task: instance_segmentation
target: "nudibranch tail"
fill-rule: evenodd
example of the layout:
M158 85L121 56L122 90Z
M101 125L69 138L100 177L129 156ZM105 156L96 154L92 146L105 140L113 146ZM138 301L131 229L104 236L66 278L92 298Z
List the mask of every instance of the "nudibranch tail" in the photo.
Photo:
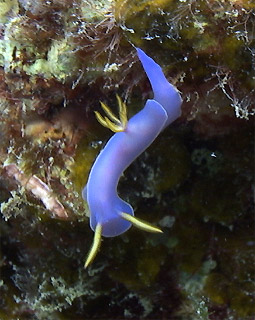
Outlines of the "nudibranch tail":
M151 224L140 219L134 217L129 214L122 212L121 215L123 218L124 219L130 222L136 227L143 230L148 232L159 233L163 233L163 231L157 227L152 225Z
M87 268L93 261L96 256L98 251L99 251L101 242L102 232L102 226L101 224L97 224L96 229L95 227L94 238L93 243L86 259L84 266L84 268Z
M164 128L178 118L181 114L181 108L182 100L180 95L178 91L166 78L160 66L142 50L140 48L136 48L138 56L146 73L152 87L154 95L154 100L158 102L164 108L167 113L168 119L165 124Z
M115 116L108 106L102 102L100 102L102 108L105 112L108 117L103 117L99 112L95 111L95 114L98 121L101 124L105 127L108 128L114 132L121 132L125 130L128 121L127 116L126 104L124 103L118 95L116 95L118 104L119 112L119 119Z

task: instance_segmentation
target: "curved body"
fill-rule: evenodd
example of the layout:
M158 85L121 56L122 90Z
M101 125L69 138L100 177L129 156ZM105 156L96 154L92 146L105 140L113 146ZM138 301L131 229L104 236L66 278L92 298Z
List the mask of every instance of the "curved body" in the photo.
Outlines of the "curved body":
M131 226L131 222L126 220L121 214L126 213L133 217L134 213L132 207L118 196L117 187L119 179L123 171L150 145L162 130L180 116L181 112L181 105L182 101L180 95L174 86L169 83L165 77L160 66L152 59L145 54L141 49L137 49L138 56L148 77L152 87L154 95L154 100L147 100L145 107L129 120L124 131L115 133L98 156L92 168L89 176L87 185L83 191L83 197L87 200L90 211L90 226L94 231L99 224L101 227L100 233L106 237L111 237L116 236L126 231Z

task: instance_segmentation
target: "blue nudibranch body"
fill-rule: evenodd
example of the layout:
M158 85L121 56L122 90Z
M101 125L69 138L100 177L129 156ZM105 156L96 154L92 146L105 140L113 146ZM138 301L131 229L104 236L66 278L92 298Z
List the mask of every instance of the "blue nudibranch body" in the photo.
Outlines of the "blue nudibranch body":
M83 191L83 196L87 201L90 212L90 226L95 232L94 241L89 254L85 263L85 268L93 261L99 248L101 236L108 237L113 237L121 234L130 228L132 224L147 231L156 232L162 232L159 228L153 226L134 217L134 211L130 204L124 201L118 196L117 189L118 182L123 171L151 144L162 130L180 116L182 99L176 88L167 81L160 66L151 58L144 53L141 49L137 48L137 53L139 58L151 84L155 99L147 100L145 107L128 121L125 118L125 106L117 96L120 108L120 119L119 121L103 103L102 106L111 120L116 124L113 124L107 117L103 117L97 113L97 118L101 123L117 132L113 136L108 142L105 147L100 153L91 169L87 184Z

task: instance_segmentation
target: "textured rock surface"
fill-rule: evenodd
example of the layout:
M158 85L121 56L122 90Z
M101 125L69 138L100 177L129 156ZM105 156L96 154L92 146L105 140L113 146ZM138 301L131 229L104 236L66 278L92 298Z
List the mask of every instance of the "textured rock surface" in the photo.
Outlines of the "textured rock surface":
M130 1L6 0L0 2L0 174L1 217L0 226L0 319L118 319L122 318L175 319L229 319L252 320L255 314L254 279L254 202L252 190L254 183L254 111L255 52L254 48L255 10L254 1L192 1L178 0ZM131 45L140 47L159 63L167 76L181 90L184 102L182 118L162 133L149 149L130 166L121 179L119 193L132 204L138 217L159 224L164 231L164 235L148 235L133 228L122 236L103 241L102 249L89 271L84 271L83 264L93 236L88 224L88 212L81 193L93 161L111 134L97 123L93 112L100 109L100 100L116 108L116 92L127 103L130 116L139 111L152 92ZM53 209L56 204L61 206L66 214L60 215Z

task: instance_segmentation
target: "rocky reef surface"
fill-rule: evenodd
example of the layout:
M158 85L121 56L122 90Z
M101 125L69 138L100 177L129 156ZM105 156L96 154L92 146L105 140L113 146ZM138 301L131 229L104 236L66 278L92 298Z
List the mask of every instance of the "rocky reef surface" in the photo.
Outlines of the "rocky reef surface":
M1 204L0 225L0 320L29 319L50 320L109 319L252 320L255 315L254 153L255 73L255 5L253 0L138 0L72 0L1 0L0 5L0 195ZM147 234L133 228L120 237L104 239L99 255L88 270L84 270L84 261L93 237L88 221L89 214L86 202L80 197L91 166L112 133L96 121L94 111L100 110L100 100L110 106L113 110L117 109L116 93L127 103L129 117L142 108L146 100L151 97L151 88L139 62L133 46L140 47L161 65L167 77L180 91L183 97L182 116L162 133L157 139L125 172L119 184L120 196L133 205L137 217L159 225L165 232L161 235Z

